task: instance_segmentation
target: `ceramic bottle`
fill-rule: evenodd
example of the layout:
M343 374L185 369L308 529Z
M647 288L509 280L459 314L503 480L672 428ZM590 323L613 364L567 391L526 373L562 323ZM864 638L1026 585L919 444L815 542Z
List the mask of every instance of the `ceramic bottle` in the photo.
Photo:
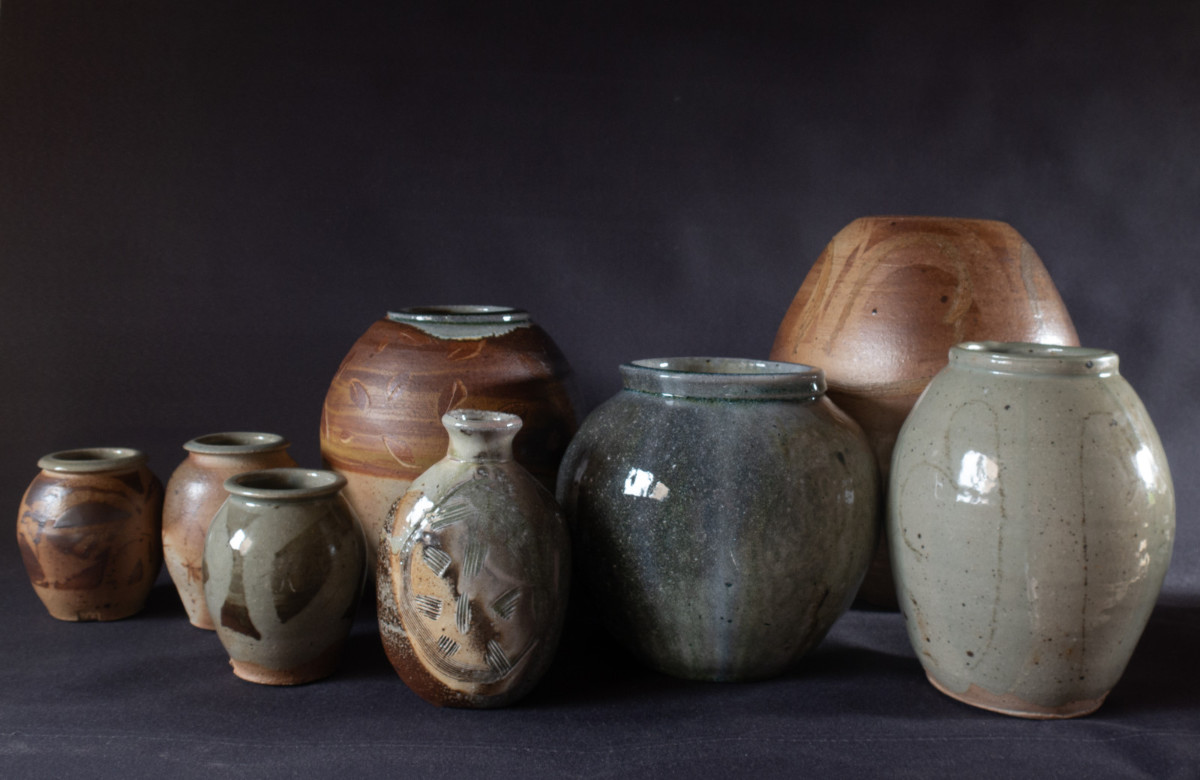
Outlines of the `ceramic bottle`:
M894 216L859 218L841 230L830 242L806 276L776 334L770 358L814 365L825 369L831 399L862 426L876 454L885 486L895 439L904 420L922 390L945 364L948 349L959 342L984 339L1078 345L1076 332L1062 300L1038 255L1017 231L1003 222L969 219ZM896 608L896 600L883 536L859 596L873 605Z
M22 557L34 590L53 617L67 621L117 620L140 612L161 567L161 516L163 497L162 485L146 466L146 456L138 450L112 447L70 450L52 453L37 461L41 471L23 495L17 526L17 537Z
M1152 610L1172 553L1175 517L1172 482L1160 440L1140 400L1118 371L1118 355L1101 349L987 342L960 344L949 351L949 364L930 384L900 432L892 463L888 526L899 597L910 640L931 682L944 693L977 707L1030 718L1060 718L1086 714L1099 707L1123 671Z
M324 402L320 431L321 453L328 467L347 477L346 495L364 525L373 558L381 528L395 501L404 494L413 480L445 455L448 441L441 417L450 410L469 407L518 414L525 423L513 444L515 458L552 492L560 459L577 426L572 374L563 354L546 333L523 310L494 306L436 306L401 309L374 323L353 346L334 377Z
M742 359L695 357L639 360L620 367L624 388L586 419L564 458L557 489L574 541L577 583L590 593L592 605L611 633L653 667L673 675L704 680L743 680L780 674L818 643L851 601L861 581L878 534L877 475L875 462L861 428L827 399L822 371L808 366Z
M230 656L234 673L247 681L272 685L293 685L324 678L336 669L360 599L365 575L365 540L352 510L339 493L346 481L334 472L293 468L278 468L236 475L224 483L229 496L212 519L205 546L202 575L207 606L218 636Z
M183 445L188 454L168 480L163 511L163 550L166 567L176 587L191 623L200 628L214 630L205 601L201 572L205 540L211 520L228 495L224 487L225 480L237 474L277 467L296 466L295 461L285 452L290 443L278 434L246 432L227 432L199 436Z
M521 428L521 418L507 413L460 409L443 416L450 443L445 457L419 476L393 510L385 526L378 561L377 583L380 630L386 653L402 679L423 698L438 705L481 708L505 706L525 695L540 679L553 659L564 617L570 576L570 547L565 525L552 495L512 458L513 439Z

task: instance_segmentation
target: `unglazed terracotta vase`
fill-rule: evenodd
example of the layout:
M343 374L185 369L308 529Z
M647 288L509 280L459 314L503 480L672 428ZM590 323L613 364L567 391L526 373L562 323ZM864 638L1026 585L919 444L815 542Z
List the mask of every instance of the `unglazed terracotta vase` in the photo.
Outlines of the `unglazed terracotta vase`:
M446 456L421 475L397 505L385 525L378 562L377 585L380 632L387 655L403 680L424 699L438 705L480 708L504 706L525 695L543 675L553 659L565 613L570 573L570 548L565 525L553 496L512 458L513 439L521 427L520 417L505 413L460 409L443 416L450 443Z
M1078 345L1077 334L1058 293L1036 252L1011 226L997 221L927 217L868 217L855 220L834 237L806 276L778 330L770 359L815 365L825 369L831 399L862 426L876 454L885 486L893 448L899 429L922 390L945 364L948 349L959 342L984 339ZM896 608L895 592L887 557L886 537L882 537L859 596L875 606Z
M909 638L933 685L969 705L1030 718L1063 718L1086 714L1098 708L1122 673L1154 606L1171 556L1175 522L1173 489L1167 462L1155 429L1136 394L1118 372L1118 356L1105 350L987 342L962 344L950 350L950 363L931 383L901 430L893 457L888 526L898 589Z
M289 468L278 468L236 475L224 483L229 495L211 522L204 553L203 572L205 596L211 619L237 676L252 682L275 685L301 684L329 676L336 668L364 586L366 546L356 516L340 494L345 478L332 472Z
M878 534L877 467L861 428L827 399L821 370L793 364L722 358L668 358L637 361L620 367L624 389L587 417L561 464L558 492L574 541L576 581L589 591L596 611L612 633L647 663L669 674L703 680L740 680L769 677L785 670L819 642L851 601L863 576Z
M32 482L23 496L17 526L17 537L25 566L35 591L53 617L67 621L117 620L140 612L159 572L162 560L161 539L162 485L146 466L146 455L130 448L93 448L55 452L37 461L42 471Z
M386 516L414 479L445 455L448 441L441 417L450 410L467 407L518 414L525 423L514 443L515 458L551 491L563 452L578 426L570 368L556 344L524 311L495 306L443 306L405 309L377 321L353 346L332 381L324 404L320 435L322 456L330 468L347 477L346 494L366 530L372 560Z
M211 520L228 495L224 487L225 480L237 474L270 468L296 466L295 461L285 452L290 443L278 434L246 432L227 432L201 436L182 445L189 454L168 480L163 512L163 548L166 567L176 587L191 623L197 627L210 630L214 628L205 602L202 569L204 546Z

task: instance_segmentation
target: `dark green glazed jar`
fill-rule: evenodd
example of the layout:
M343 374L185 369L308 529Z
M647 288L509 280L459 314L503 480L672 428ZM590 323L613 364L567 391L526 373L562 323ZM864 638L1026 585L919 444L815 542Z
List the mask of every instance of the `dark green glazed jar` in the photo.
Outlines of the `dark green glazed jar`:
M675 676L708 680L746 680L778 675L819 642L850 603L865 572L878 532L878 481L874 459L862 430L826 398L823 371L798 364L741 359L689 357L641 360L621 366L624 389L589 415L568 449L558 476L558 496L571 528L578 581L591 596L591 606L612 633L651 666Z

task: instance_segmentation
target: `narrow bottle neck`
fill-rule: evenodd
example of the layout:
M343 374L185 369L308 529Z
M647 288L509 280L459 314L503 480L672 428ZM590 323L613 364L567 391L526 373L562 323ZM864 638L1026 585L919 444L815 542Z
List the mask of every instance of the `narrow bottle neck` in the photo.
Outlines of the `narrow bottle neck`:
M461 461L492 462L511 460L513 455L513 440L522 425L520 417L513 414L478 410L458 409L443 415L443 422L449 437L448 456Z

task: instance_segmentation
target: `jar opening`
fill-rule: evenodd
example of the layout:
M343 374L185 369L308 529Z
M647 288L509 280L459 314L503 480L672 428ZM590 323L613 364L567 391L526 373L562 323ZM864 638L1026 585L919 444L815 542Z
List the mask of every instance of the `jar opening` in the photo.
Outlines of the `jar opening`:
M484 305L436 305L409 307L387 312L388 318L396 322L448 324L513 323L529 321L529 314L522 310L506 306Z
M733 400L806 400L820 397L826 390L824 373L821 369L801 364L740 358L710 357L675 357L636 360L620 366L625 389L669 396Z
M1117 354L1105 349L1019 342L980 341L961 343L951 348L949 357L952 363L996 373L1109 376L1118 373L1119 360Z
M184 444L184 450L202 454L231 455L269 452L286 449L291 443L279 434L256 432L223 432L200 436Z
M522 419L519 415L503 412L473 409L456 409L446 413L443 417L443 423L446 427L466 432L477 431L516 431L522 427Z
M132 469L144 464L147 459L144 453L136 449L120 447L95 447L61 451L49 454L39 459L38 465L41 469L61 473L93 473L107 471Z
M275 500L302 499L335 494L347 483L345 477L333 471L296 468L276 468L238 474L226 480L224 486L229 493L242 497Z

